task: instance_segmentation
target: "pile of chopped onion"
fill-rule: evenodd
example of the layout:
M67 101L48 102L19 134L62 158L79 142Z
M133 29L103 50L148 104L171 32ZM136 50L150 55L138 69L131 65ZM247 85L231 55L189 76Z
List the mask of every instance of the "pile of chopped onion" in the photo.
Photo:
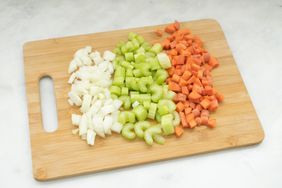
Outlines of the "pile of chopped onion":
M82 139L86 140L89 145L94 145L96 134L104 139L106 135L110 135L112 131L120 134L123 125L118 122L119 109L123 103L120 100L111 98L111 94L109 88L112 83L111 77L114 71L114 68L112 62L115 58L115 54L109 51L105 51L102 56L98 51L92 52L92 47L88 46L78 50L75 54L73 59L70 63L68 71L71 75L68 81L71 86L71 90L68 94L69 98L68 101L70 105L80 107L81 114L72 114L71 118L73 126L74 125L78 127L73 130L73 134L79 134Z

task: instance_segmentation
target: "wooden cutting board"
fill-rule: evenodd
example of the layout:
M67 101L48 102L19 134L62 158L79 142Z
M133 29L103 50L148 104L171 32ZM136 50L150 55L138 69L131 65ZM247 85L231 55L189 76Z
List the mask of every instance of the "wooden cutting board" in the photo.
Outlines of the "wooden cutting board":
M96 50L102 51L108 49L113 49L119 40L126 40L130 31L143 35L146 40L153 43L162 41L152 32L157 29L163 29L165 25L161 25L114 31L44 40L29 42L24 45L24 61L28 107L34 178L38 180L46 180L105 170L163 160L230 148L260 143L264 139L264 134L251 101L235 63L220 25L214 20L203 20L181 23L182 28L190 28L194 34L198 35L203 39L206 49L219 60L220 66L212 72L216 89L225 95L225 100L212 116L216 118L218 126L213 130L204 126L190 130L186 130L184 135L180 139L172 136L167 139L165 145L154 144L151 148L141 141L130 142L115 134L104 139L98 138L94 147L89 146L77 136L72 135L71 130L74 128L71 123L71 114L73 110L67 102L67 94L71 88L67 81L69 76L67 72L68 66L76 50L90 44ZM54 82L58 119L58 129L52 133L45 132L43 128L40 105L39 79L47 75L51 76Z

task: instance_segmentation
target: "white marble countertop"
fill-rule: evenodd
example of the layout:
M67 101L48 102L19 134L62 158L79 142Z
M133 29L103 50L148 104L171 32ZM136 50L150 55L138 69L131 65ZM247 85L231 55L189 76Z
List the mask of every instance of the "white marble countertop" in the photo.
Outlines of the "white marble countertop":
M28 0L24 1L16 0L0 1L0 71L0 127L0 187L78 187L108 187L112 186L125 187L145 187L153 185L159 187L251 187L261 188L268 187L282 187L282 109L282 61L282 0L265 1L261 0L246 1L242 0L234 1L204 1L200 0L184 1L155 0L145 1L116 1L112 0L96 1L91 0L85 1L59 1L55 0L45 1ZM187 21L203 18L212 18L218 20L223 29L265 132L265 139L261 144L253 146L234 149L144 165L69 178L47 182L38 182L32 178L31 158L23 68L22 45L26 41L96 32L126 28L167 23L176 19L180 21Z

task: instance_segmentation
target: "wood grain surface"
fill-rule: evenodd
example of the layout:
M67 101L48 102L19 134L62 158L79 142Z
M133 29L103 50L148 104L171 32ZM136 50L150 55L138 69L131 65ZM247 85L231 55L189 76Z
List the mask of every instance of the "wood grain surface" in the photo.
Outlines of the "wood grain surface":
M264 134L251 101L235 63L220 25L214 20L208 19L181 23L182 28L190 28L193 33L200 36L204 42L206 49L219 60L220 66L212 72L215 88L225 95L225 100L212 116L216 118L218 126L213 130L204 126L198 127L193 130L186 130L184 135L180 139L173 136L168 137L165 145L154 144L151 148L142 141L138 140L130 142L115 134L104 139L98 138L94 147L89 146L77 136L72 135L71 113L76 110L67 103L67 94L71 88L67 82L69 75L67 71L69 63L77 49L90 45L96 50L102 51L108 49L113 49L119 40L126 40L128 32L132 31L142 35L148 41L154 43L163 40L152 33L156 29L161 29L166 25L161 25L114 31L44 40L29 42L24 45L24 61L27 97L33 168L34 178L38 180L46 180L105 170L151 162L186 156L213 151L259 143L263 140ZM51 76L54 82L58 119L58 129L54 132L48 133L43 130L40 102L39 81L45 75Z

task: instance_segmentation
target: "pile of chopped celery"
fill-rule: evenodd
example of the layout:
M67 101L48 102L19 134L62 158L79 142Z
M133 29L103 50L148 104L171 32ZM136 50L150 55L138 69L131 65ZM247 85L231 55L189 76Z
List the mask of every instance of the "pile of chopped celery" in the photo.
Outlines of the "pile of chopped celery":
M161 44L157 43L152 46L145 41L143 37L132 32L128 34L128 42L120 42L113 52L117 55L113 62L115 71L113 78L112 86L110 87L111 97L122 101L122 110L119 115L118 120L123 126L122 130L122 134L124 138L131 140L135 139L137 137L144 139L147 144L152 145L154 141L159 144L163 144L165 140L163 136L173 134L175 126L179 125L180 121L179 114L175 111L176 106L172 100L175 94L175 93L169 90L165 82L168 76L166 69L172 66L167 54L163 53ZM155 120L156 123L147 120Z

